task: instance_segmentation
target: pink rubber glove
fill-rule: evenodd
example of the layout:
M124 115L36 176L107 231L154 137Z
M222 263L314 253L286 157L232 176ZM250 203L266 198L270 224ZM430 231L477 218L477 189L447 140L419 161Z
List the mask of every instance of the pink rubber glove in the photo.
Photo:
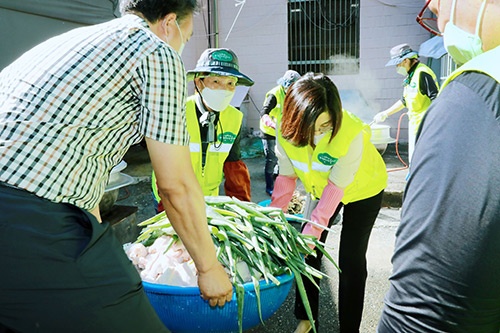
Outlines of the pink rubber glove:
M344 194L344 191L338 187L329 180L327 185L324 189L321 197L316 207L313 211L311 215L311 221L322 225L327 227L329 220L335 211L339 204ZM323 231L324 230L309 223L303 228L302 234L312 235L319 239ZM311 249L315 246L310 245Z
M274 129L276 128L276 124L271 118L268 114L266 114L262 116L263 123L267 126L272 128Z
M288 205L293 195L296 185L296 178L284 176L279 174L275 181L274 187L271 198L271 202L270 206L280 208L286 213L288 209Z

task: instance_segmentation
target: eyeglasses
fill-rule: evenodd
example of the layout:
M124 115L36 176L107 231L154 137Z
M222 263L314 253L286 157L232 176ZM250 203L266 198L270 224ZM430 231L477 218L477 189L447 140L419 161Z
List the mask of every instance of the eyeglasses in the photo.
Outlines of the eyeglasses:
M430 3L433 0L427 0L424 6L418 15L417 14L416 20L422 27L431 33L438 36L442 36L442 34L439 29L437 23L437 19L430 9L428 8Z
M329 123L328 125L324 124L319 127L320 128L315 128L315 135L320 135L329 132L333 130L333 125L332 127Z

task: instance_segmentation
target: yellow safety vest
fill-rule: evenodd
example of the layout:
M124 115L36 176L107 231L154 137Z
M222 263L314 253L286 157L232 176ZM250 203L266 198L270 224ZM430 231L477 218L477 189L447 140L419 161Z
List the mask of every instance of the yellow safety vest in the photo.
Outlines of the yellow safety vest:
M217 196L219 193L219 187L223 179L223 165L240 130L242 122L243 116L242 112L230 105L220 113L217 128L222 128L223 133L218 133L215 143L209 143L207 148L205 166L202 166L202 147L198 116L196 110L195 95L188 97L186 104L186 119L188 132L190 136L190 152L192 165L197 179L201 186L205 196ZM160 201L157 189L155 176L153 171L152 180L152 188L156 199Z
M488 51L470 60L450 74L449 76L443 84L442 89L447 85L454 79L462 73L469 71L474 71L483 73L491 77L500 83L500 66L498 66L498 61L500 58L500 46L495 47L497 48Z
M430 98L420 92L419 85L420 73L423 72L428 73L433 78L435 82L437 87L439 88L435 73L427 66L421 63L419 63L416 68L409 83L405 86L403 94L406 104L408 111L408 117L413 129L415 134L417 133L420 124L427 110L431 103Z
M266 100L269 95L273 95L276 97L277 103L275 107L270 111L269 115L272 120L276 123L278 120L280 114L281 114L284 101L285 97L285 90L282 85L278 85L266 93ZM276 131L274 128L265 125L262 119L260 121L260 130L264 133L272 136L276 136Z
M304 147L296 147L282 137L279 130L278 135L278 140L291 162L295 172L303 184L306 191L316 198L320 198L327 183L332 168L339 159L347 154L351 142L361 131L363 135L363 153L359 168L352 183L345 188L342 202L346 204L371 197L381 192L387 185L387 173L385 164L380 154L370 142L371 132L370 127L350 112L342 109L343 115L341 127L333 139L329 143L330 135L326 135L319 141L315 149L308 145Z

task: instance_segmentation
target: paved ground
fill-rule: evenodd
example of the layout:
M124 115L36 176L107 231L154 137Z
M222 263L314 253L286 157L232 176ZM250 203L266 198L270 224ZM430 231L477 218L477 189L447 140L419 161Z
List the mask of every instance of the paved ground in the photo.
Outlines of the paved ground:
M390 258L392 254L395 234L399 221L401 200L404 187L407 170L397 170L403 166L395 153L395 144L390 144L383 156L389 171L389 182L384 199L384 207L381 211L372 232L367 256L369 277L368 276L364 311L361 332L368 333L375 331L383 304L383 298L388 286L388 280L391 270ZM137 178L138 183L127 187L120 190L117 205L137 206L136 220L140 222L154 215L152 199L150 192L150 182L151 166L145 149L140 146L133 146L124 159L129 165L123 172ZM333 266L324 262L323 269L332 278L322 282L320 300L321 304L320 313L321 333L338 333L337 306L337 297L338 275ZM246 333L268 332L273 333L282 333L293 332L297 323L293 315L293 303L295 292L293 287L291 292L281 308L262 325L246 331ZM264 158L255 153L255 157L244 159L251 173L252 189L252 201L259 202L269 198L265 193L263 170L264 166ZM334 232L330 234L327 240L327 245L332 248L332 254L335 259L338 246L341 224L333 227ZM400 148L403 161L407 160L406 146Z

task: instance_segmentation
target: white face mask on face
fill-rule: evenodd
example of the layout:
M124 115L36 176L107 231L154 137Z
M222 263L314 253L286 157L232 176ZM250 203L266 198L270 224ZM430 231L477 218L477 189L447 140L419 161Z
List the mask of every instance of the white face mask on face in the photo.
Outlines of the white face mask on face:
M451 10L450 20L445 27L443 37L444 46L449 54L457 64L461 65L475 57L483 53L482 46L482 42L479 36L479 30L481 21L486 3L486 0L483 0L482 4L477 17L476 24L475 35L465 31L454 24L455 9L456 5L456 0L453 0Z
M176 19L175 22L175 23L178 29L180 36L181 40L181 44L178 51L177 51L179 55L182 55L182 53L186 43L184 42L184 38L182 32L178 23Z
M205 87L201 92L201 94L203 101L206 105L208 107L214 111L218 111L219 112L225 110L229 105L234 95L235 91L221 90L215 90Z
M175 23L180 35L181 43L181 44L177 52L180 55L182 55L183 50L185 46L184 38L182 32L178 23L176 19L175 22ZM170 46L172 46L170 42L169 41L168 36L166 36L167 42Z
M318 135L315 135L314 138L314 144L317 145L320 141L320 140L324 138L327 133L322 133Z
M402 66L398 66L397 69L397 73L403 76L406 76L408 74L406 68Z

